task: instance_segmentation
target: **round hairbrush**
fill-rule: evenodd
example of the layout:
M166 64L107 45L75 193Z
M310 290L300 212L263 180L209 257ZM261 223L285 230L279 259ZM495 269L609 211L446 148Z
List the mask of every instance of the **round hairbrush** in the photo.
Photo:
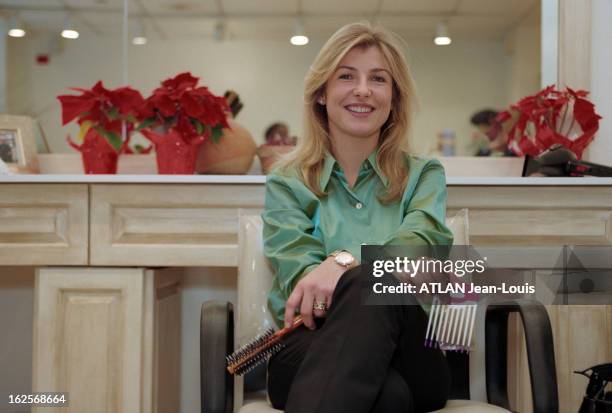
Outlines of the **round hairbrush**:
M227 363L227 369L230 374L243 375L279 351L284 346L281 342L281 338L303 324L302 316L297 316L294 320L292 326L276 331L272 328L259 335L238 349L233 353L226 357Z

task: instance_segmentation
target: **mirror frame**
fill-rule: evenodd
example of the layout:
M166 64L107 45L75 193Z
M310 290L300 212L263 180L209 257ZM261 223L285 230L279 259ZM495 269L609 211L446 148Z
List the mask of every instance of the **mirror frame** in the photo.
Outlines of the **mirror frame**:
M592 0L559 0L558 66L558 72L557 87L568 85L573 88L590 90L591 64L591 32Z
M559 0L558 60L557 88L562 88L568 85L575 89L591 90L591 40L592 0ZM590 160L591 147L587 147L583 154L583 159Z

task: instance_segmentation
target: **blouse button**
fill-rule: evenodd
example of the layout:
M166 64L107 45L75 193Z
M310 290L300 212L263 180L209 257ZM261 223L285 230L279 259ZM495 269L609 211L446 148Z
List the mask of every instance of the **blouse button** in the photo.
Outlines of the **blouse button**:
M354 206L358 209L362 209L363 205L363 204L359 202Z

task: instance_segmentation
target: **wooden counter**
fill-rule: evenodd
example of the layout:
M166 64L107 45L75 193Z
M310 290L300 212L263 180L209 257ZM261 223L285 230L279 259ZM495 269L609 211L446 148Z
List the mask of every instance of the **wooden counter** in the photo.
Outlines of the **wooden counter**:
M154 267L235 267L237 263L237 228L239 212L258 213L263 209L265 176L105 176L35 175L0 177L0 266L17 265L37 266L35 297L33 391L70 391L70 411L131 412L165 411L178 402L178 385L173 387L168 366L176 365L180 353L178 340L180 279L171 269L160 271ZM472 245L517 245L612 244L612 178L448 178L448 214L468 207ZM575 307L551 308L551 318L555 335L562 410L572 413L585 385L569 371L612 359L612 312L609 307ZM519 410L528 412L524 363L520 351L516 356L515 402Z
M0 176L0 264L10 265L159 266L236 266L238 212L258 213L263 209L265 177L256 176L163 176ZM448 178L448 215L462 208L469 208L470 236L473 245L523 245L612 244L612 179L594 178Z

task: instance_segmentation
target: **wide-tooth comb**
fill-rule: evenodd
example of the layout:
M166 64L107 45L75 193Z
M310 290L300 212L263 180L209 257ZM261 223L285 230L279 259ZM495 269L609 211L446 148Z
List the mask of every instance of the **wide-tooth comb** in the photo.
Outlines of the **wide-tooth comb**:
M226 357L227 365L227 369L230 374L242 375L248 372L258 365L266 360L281 349L283 345L280 341L283 336L292 331L303 323L302 316L297 316L294 320L292 326L284 328L275 332L274 329L270 328L247 343L230 355Z
M449 351L457 351L466 352L470 350L471 346L476 313L476 304L464 304L458 305L454 304L446 305L439 304L435 296L431 307L424 345L427 347L437 347Z

